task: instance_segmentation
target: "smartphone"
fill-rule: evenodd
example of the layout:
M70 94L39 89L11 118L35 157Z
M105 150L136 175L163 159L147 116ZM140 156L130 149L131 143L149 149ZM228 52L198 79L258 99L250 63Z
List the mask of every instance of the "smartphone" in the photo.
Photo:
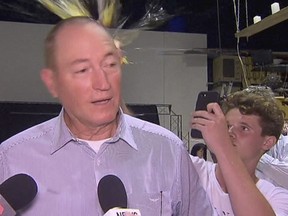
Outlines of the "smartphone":
M197 99L196 104L195 110L207 110L207 106L208 104L213 102L220 103L220 94L216 91L201 91L198 95ZM193 138L200 139L204 138L202 136L202 134L199 130L195 129L191 129L191 137Z

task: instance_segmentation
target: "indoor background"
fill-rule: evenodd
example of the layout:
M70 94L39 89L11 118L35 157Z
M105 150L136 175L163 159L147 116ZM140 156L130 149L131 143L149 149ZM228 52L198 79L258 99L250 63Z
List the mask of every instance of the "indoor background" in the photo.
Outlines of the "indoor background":
M150 0L124 0L120 1L121 9L118 17L128 18L121 28L126 30L140 29L144 31L132 42L133 46L127 46L127 53L134 54L127 58L136 64L127 65L127 74L134 79L135 86L131 86L131 82L125 81L125 85L140 91L134 91L135 95L128 95L128 102L164 104L164 114L167 106L172 105L173 113L168 113L170 118L167 127L173 131L182 138L187 140L188 147L191 147L190 142L188 123L190 113L193 109L199 90L214 89L221 90L223 82L233 82L236 89L243 84L235 81L235 74L227 80L223 75L215 81L215 70L213 70L213 63L220 55L231 57L235 62L237 41L235 37L237 18L241 30L253 24L253 17L257 15L263 19L271 15L271 5L275 1L251 0L244 1L222 0L194 0ZM3 58L0 62L5 64L10 57L8 49L18 47L32 37L28 33L21 37L21 33L28 23L31 28L30 34L35 34L35 43L30 45L31 53L41 53L41 37L45 35L48 27L62 19L51 12L36 0L0 0L0 21L4 22L0 34L0 38L10 38L9 42L1 40L0 45ZM280 73L282 84L286 82L287 63L288 57L287 53L288 45L287 38L288 32L288 14L286 9L286 20L260 32L248 38L241 38L239 42L239 49L245 51L245 56L251 56L252 51L269 50L273 53L280 53L281 67L286 73ZM175 73L159 73L149 74L149 78L142 76L142 71L134 72L135 68L146 67L141 62L144 55L148 65L158 66L152 70L159 71L180 70ZM10 73L18 73L19 69L15 69L15 72L11 69L14 64L24 68L20 60L26 56L15 54L18 58L6 67L2 68L2 72ZM8 75L3 75L0 90L1 100L6 98L2 96L7 94L5 87L12 80L5 80ZM161 93L159 96L148 91L142 91L141 87L145 88L146 82L151 82L151 88ZM18 83L18 93L16 88L10 91L16 95L22 91L20 87L26 88L24 82L26 75L22 74L23 83ZM153 46L158 49L157 45L162 43L166 46L160 47L157 55L164 55L162 59L150 50ZM288 7L288 1L278 1L280 9ZM36 71L40 68L40 63L32 60L29 64L38 66L32 69ZM86 0L93 9L98 1ZM153 86L155 78L161 81ZM264 73L256 71L252 73L263 75ZM14 39L8 34L13 35L13 30L16 35ZM125 93L129 94L131 90L124 89ZM93 16L98 17L97 9ZM181 86L183 80L189 81ZM19 47L20 52L26 50ZM172 83L167 81L178 79ZM215 87L216 81L221 83ZM120 28L116 23L114 28ZM187 74L192 70L194 74ZM45 98L41 94L38 98ZM20 36L23 41L18 41ZM36 95L35 90L30 90ZM254 63L248 63L250 67ZM172 94L178 91L178 95ZM36 84L37 79L32 81ZM177 120L180 115L181 121ZM142 50L137 48L143 46ZM19 33L14 30L18 29Z

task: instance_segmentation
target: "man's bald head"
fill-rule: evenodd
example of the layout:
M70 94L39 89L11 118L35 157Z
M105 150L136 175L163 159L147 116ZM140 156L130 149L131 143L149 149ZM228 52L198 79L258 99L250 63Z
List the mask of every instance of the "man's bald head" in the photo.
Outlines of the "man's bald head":
M103 26L97 21L88 17L70 17L72 18L65 19L61 21L51 29L51 30L48 34L45 41L45 52L44 50L45 66L48 68L55 69L56 67L55 51L56 51L57 38L60 33L66 29L73 26L77 26L94 25L97 30L99 33L104 35L111 39L111 41L113 41L112 37L110 35L106 30L104 26Z

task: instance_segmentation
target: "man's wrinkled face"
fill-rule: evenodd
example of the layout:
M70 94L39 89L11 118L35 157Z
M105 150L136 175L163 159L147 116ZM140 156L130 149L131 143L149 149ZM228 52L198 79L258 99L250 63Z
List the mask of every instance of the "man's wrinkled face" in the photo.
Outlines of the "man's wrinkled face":
M67 26L59 32L56 38L55 53L56 67L53 73L53 84L50 91L54 96L59 98L70 118L75 119L85 125L91 127L96 127L113 122L116 118L119 107L121 91L121 68L119 52L115 46L113 40L103 30L92 24L78 25Z

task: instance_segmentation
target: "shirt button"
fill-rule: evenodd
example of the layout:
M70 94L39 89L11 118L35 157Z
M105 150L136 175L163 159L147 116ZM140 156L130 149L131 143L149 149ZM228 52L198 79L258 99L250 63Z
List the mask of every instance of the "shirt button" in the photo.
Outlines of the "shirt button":
M100 166L101 164L101 163L100 159L97 159L97 166Z

